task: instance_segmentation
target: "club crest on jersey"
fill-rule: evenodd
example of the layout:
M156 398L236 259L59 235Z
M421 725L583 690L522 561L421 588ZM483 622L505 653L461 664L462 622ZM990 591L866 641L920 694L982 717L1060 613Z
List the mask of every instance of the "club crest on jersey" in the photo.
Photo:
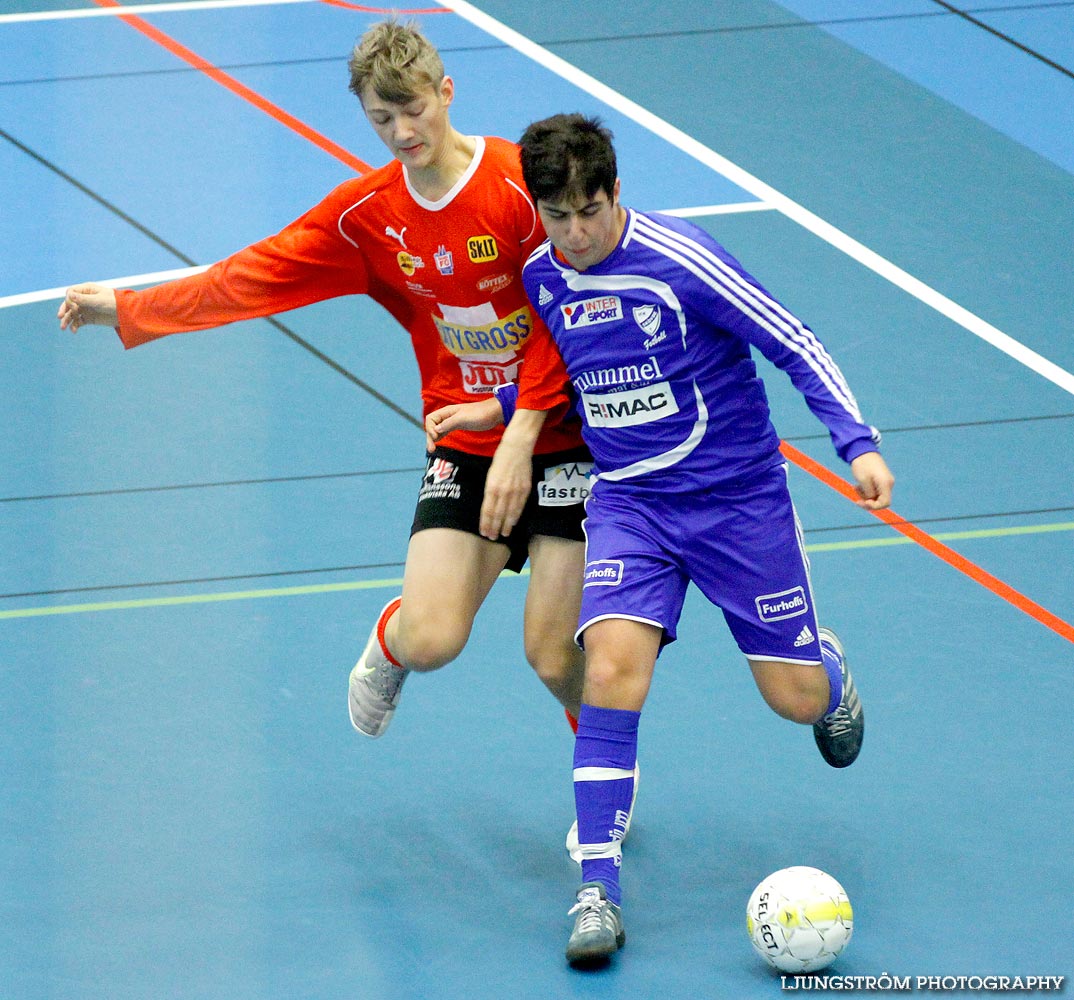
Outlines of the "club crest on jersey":
M661 310L659 305L649 304L633 307L633 319L648 337L653 337L659 329L661 322Z
M411 254L404 250L397 253L397 261L400 268L406 275L412 276L417 269L424 268L425 264L422 258Z
M497 243L494 236L487 235L472 236L467 241L467 249L469 260L474 263L486 263L496 260L499 256Z
M453 259L453 254L442 243L434 254L434 262L437 269L442 275L448 276L454 274Z
M623 315L621 301L618 296L603 296L561 306L561 312L567 329L576 329L622 319Z

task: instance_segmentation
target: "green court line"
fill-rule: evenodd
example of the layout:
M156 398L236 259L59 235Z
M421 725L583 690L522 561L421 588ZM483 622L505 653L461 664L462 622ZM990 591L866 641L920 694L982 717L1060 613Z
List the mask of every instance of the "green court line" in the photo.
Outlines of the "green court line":
M1015 536L1074 530L1074 521L1060 523L1002 528L969 530L954 532L935 533L931 536L939 541L945 541ZM833 551L899 545L916 544L913 539L899 535L899 536L840 542L807 544L806 549L810 552Z
M0 619L122 610L180 605L328 593L342 591L399 587L403 578L379 580L358 581L229 592L195 594L166 597L39 607L0 611Z
M0 619L12 619L146 608L307 595L359 590L397 588L402 585L402 578L318 584L288 587L128 600L37 607L0 611ZM1049 524L937 533L931 537L944 541L1005 537L1067 531L1074 531L1074 521ZM911 538L895 536L851 541L808 544L807 552L824 552L915 544ZM506 578L529 574L525 568L521 574L503 573Z

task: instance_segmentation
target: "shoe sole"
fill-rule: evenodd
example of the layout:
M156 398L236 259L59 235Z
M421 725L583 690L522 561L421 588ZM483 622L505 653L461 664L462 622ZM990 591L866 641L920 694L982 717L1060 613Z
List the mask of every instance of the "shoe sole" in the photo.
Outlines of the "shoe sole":
M574 967L583 967L601 965L609 961L611 957L624 947L626 939L625 931L620 931L615 940L615 947L610 950L601 949L585 950L580 950L573 953L568 950L567 955L567 962Z

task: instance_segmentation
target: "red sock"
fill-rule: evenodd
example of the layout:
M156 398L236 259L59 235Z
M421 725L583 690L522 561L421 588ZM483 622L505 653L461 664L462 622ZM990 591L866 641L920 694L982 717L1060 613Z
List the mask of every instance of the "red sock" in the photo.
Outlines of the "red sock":
M391 617L399 608L401 604L401 597L395 599L384 608L377 622L376 631L378 642L387 660L397 667L403 666L394 657L388 648L385 641L385 630L388 621Z
M571 714L569 710L565 709L564 711L568 722L573 732L577 735L578 724L578 720L575 716Z

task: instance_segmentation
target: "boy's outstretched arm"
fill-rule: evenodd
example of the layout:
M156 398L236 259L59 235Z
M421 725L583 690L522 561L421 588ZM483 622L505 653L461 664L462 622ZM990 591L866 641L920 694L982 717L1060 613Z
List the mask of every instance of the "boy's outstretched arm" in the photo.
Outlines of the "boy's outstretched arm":
M86 325L103 325L115 328L118 324L115 289L92 282L69 287L57 313L61 329L69 329L73 332Z

